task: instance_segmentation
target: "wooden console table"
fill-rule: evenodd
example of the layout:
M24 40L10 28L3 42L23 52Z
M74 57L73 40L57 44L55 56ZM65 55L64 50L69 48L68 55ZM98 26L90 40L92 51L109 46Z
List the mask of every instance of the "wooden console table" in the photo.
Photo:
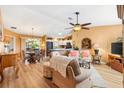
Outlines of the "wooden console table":
M122 73L123 73L123 63L122 63L124 60L124 58L122 58L118 56L111 54L109 54L108 57L108 65L112 68Z
M0 82L2 82L4 78L3 75L3 70L8 67L12 67L13 65L16 75L17 78L17 75L19 68L17 64L17 53L9 53L7 54L0 54L0 74L1 78Z

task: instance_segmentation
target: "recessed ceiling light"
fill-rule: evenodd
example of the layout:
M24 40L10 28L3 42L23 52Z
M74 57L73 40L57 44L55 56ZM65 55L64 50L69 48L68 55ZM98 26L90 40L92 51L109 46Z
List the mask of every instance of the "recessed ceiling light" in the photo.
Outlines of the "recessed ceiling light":
M67 18L70 20L72 20L72 18L70 17Z
M62 33L57 33L60 35L62 35Z
M57 41L59 39L55 38L54 37L54 41Z

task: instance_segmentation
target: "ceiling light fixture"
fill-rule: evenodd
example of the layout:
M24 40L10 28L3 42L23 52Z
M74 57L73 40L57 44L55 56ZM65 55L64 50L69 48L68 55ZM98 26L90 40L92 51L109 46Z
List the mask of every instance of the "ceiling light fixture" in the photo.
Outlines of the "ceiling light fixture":
M58 39L56 38L54 38L54 41L58 41Z
M60 35L62 35L62 33L57 33Z
M76 25L73 29L73 30L77 31L81 30L81 26L80 25Z

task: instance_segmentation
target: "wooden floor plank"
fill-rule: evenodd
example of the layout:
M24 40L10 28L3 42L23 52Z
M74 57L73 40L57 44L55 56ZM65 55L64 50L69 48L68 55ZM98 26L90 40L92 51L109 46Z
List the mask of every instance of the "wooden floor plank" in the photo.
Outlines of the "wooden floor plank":
M24 63L20 62L19 65L20 70L19 71L18 76L19 74L19 78L15 79L15 75L13 70L12 68L8 68L4 70L4 80L0 85L0 87L5 88L56 88L58 87L54 84L53 84L51 80L47 79L46 80L43 76L43 65L41 63L31 64L25 65ZM98 72L100 74L110 87L118 87L118 88L122 87L122 73L116 71L112 69L106 65L94 65L95 68Z
M106 65L94 65L95 68L98 72L103 78L105 80L109 87L113 88L117 87L115 88L122 88L123 87L122 83L123 77L122 73L119 72Z

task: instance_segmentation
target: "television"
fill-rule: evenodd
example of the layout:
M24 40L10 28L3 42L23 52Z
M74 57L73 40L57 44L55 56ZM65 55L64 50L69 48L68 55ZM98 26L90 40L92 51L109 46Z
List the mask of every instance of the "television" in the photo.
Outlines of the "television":
M111 53L113 54L117 54L121 56L123 55L123 43L121 42L113 42L111 45Z

